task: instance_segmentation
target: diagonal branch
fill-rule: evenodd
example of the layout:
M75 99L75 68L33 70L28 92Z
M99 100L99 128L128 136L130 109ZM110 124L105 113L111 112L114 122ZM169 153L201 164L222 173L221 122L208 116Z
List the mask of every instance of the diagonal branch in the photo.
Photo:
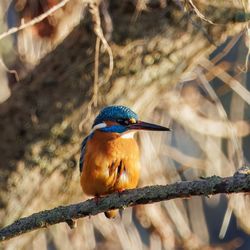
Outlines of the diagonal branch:
M0 40L1 40L6 37L19 31L32 26L40 22L46 18L51 15L59 9L66 5L70 0L62 0L61 2L55 5L49 9L49 10L42 14L34 18L30 21L26 23L22 23L19 27L14 27L1 34L0 35Z
M168 185L158 185L135 189L131 190L127 190L119 194L116 193L100 198L97 205L95 199L92 199L76 204L65 206L60 206L56 208L39 212L27 217L19 219L12 224L1 229L0 232L0 242L14 237L40 228L44 228L58 223L65 222L67 223L76 219L104 212L113 209L120 209L141 204L145 204L178 198L186 198L192 196L205 196L226 193L228 194L233 193L239 193L250 192L250 171L248 168L247 171L237 172L234 176L222 178L223 177L214 176L192 181L183 181Z

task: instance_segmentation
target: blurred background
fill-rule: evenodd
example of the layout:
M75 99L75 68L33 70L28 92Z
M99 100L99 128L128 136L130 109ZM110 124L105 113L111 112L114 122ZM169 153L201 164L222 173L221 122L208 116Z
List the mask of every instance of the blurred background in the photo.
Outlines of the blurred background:
M241 167L250 163L250 107L250 85L249 62L250 31L248 22L250 7L250 1L132 0L117 1L113 0L36 0L2 0L0 6L0 227L6 225L21 217L60 205L83 201L88 198L82 192L79 181L78 161L81 141L88 134L95 116L102 107L112 104L126 105L136 111L145 120L172 127L172 133L161 133L141 132L137 137L140 145L142 168L139 186L173 183L182 180L191 180L210 175L229 176ZM125 209L116 220L107 220L103 214L79 220L77 229L71 230L65 223L32 232L2 243L0 249L14 250L18 249L59 250L74 249L250 249L250 197L246 194L229 195L218 195L211 197L193 197L189 199L179 199ZM12 28L26 26L17 32Z

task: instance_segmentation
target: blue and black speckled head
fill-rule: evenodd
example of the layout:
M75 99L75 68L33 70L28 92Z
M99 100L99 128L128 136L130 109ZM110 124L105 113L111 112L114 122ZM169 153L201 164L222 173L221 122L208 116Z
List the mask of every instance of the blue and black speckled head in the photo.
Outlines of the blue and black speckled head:
M138 115L129 108L124 106L108 106L104 108L103 108L98 115L95 120L93 124L93 128L96 125L101 123L105 121L114 121L114 122L118 120L128 120L133 118L134 119L137 121L138 119Z
M168 128L153 124L141 121L138 120L138 115L130 109L128 107L122 106L108 106L101 110L94 122L92 128L92 133L96 130L103 131L101 132L122 133L126 132L129 130L146 130L165 131L169 130ZM108 122L113 122L109 125Z

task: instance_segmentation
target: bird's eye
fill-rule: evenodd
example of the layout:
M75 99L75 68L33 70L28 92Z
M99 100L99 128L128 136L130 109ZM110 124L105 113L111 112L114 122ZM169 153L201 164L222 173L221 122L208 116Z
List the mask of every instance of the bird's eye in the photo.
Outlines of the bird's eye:
M118 119L117 122L122 125L129 125L129 120L123 119Z
M120 119L116 120L117 122L118 123L122 125L126 125L133 124L137 122L135 118L132 118L128 119Z

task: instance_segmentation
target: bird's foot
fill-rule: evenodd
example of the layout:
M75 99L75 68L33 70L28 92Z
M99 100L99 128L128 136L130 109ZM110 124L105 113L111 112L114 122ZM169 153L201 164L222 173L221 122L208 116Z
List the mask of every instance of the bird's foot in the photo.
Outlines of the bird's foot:
M234 175L250 175L250 166L246 165L242 167L237 170Z
M68 225L70 228L71 229L73 229L77 227L77 221L72 219L69 219L65 221Z
M99 195L95 195L94 198L94 202L95 200L96 205L98 205L100 200L100 196Z
M118 191L117 189L118 196L121 197L122 193L126 190L124 189L119 189Z

